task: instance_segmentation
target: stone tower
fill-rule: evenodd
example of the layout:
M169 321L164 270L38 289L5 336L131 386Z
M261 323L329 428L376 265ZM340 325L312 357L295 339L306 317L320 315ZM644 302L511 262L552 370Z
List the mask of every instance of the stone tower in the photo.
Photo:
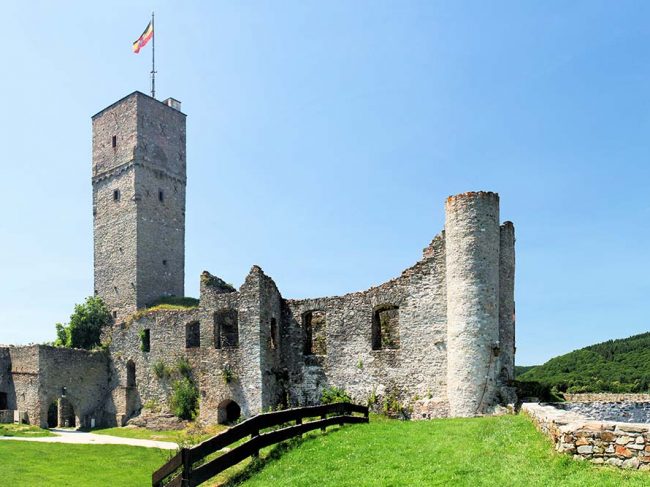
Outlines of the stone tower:
M136 91L106 108L92 117L92 169L94 236L94 292L105 300L115 319L120 320L137 309L147 305L163 296L184 296L184 256L186 169L186 117L180 110L180 102L170 98L163 102Z
M494 192L469 192L450 197L446 203L446 215L445 232L446 237L447 333L448 359L447 378L448 396L451 416L473 416L484 412L487 408L495 403L497 392L504 394L514 361L514 228L509 221L500 227L499 220L499 196Z

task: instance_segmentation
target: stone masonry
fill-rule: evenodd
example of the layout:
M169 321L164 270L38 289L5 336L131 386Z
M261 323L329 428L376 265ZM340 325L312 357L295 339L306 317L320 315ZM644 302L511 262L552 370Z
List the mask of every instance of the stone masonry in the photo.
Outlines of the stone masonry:
M317 404L325 388L343 388L355 401L415 418L488 414L497 403L512 402L515 343L514 300L514 228L511 222L500 224L498 194L490 192L469 192L447 198L445 227L424 250L421 258L396 278L367 290L344 295L297 300L284 298L272 278L254 265L238 290L206 271L200 277L200 300L193 309L147 310L159 297L183 296L186 163L185 158L185 116L172 98L163 103L136 91L93 116L93 204L95 247L95 292L108 304L115 321L104 331L105 353L37 347L0 347L0 401L6 396L6 408L27 411L30 422L44 424L55 421L82 424L123 424L145 410L169 413L169 402L179 362L187 362L200 396L199 419L206 422L225 422L272 408Z

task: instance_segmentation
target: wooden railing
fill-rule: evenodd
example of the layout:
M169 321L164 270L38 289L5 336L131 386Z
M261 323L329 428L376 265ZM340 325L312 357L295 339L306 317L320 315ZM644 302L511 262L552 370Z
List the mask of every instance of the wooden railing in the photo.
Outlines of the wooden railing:
M274 412L259 414L191 448L183 448L164 465L152 474L152 486L160 487L164 484L168 487L188 487L198 485L250 456L257 456L261 449L317 429L325 431L328 426L368 422L368 407L349 403L338 403L327 405L297 408ZM194 464L203 460L208 456L223 449L249 436L248 440L228 450L219 456L195 467ZM280 429L265 432L261 430L281 425ZM304 418L317 418L321 418L303 423ZM355 412L364 416L353 416ZM295 425L285 425L293 421Z

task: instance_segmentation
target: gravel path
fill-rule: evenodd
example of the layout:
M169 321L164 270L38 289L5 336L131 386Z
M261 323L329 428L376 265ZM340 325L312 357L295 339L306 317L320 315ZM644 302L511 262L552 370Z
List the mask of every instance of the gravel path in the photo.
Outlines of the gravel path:
M29 437L12 437L0 436L0 440L27 441L33 442L56 443L89 444L108 444L127 445L170 450L175 450L179 447L176 443L170 442L128 438L97 434L72 430L53 429L49 430L57 436L28 438Z

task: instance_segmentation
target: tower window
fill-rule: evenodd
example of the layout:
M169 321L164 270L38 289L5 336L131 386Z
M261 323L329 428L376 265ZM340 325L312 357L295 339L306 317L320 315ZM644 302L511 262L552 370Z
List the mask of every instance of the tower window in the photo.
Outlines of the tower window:
M114 311L112 312L113 318L117 318L117 311Z
M120 197L120 191L119 189L115 189L113 192L113 200L115 201L119 201Z
M116 135L113 135L112 138L112 147L115 148L116 148L117 143L117 139Z
M150 329L144 329L140 335L141 341L141 350L144 352L150 352Z
M167 266L168 261L167 260L163 260L162 262L163 266Z
M277 349L278 342L277 331L277 322L275 318L271 318L270 325L270 348L273 350Z
M159 190L158 194L158 198L160 202L163 202L164 200L164 195L163 190Z

